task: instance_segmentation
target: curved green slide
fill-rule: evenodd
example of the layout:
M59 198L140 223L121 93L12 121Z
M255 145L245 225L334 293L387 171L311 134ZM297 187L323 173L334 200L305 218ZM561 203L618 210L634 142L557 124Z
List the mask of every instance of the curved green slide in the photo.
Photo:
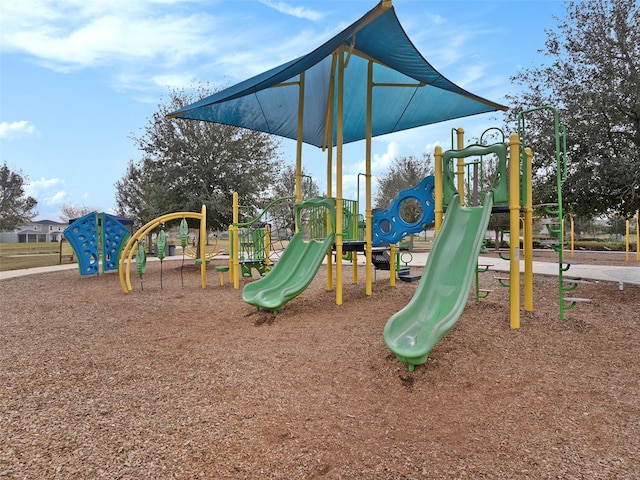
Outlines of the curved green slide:
M329 234L324 240L304 240L302 231L293 236L279 260L268 274L256 281L246 285L243 290L243 300L259 309L270 310L275 313L285 305L288 301L297 296L305 290L314 278L327 252L334 243L334 233Z
M420 283L411 301L401 310L389 318L385 326L383 336L386 344L401 362L406 363L411 372L416 365L424 364L432 348L448 333L460 316L466 304L477 264L477 259L488 224L493 204L493 191L486 194L483 206L471 207L462 207L457 194L451 199L444 221L427 260Z

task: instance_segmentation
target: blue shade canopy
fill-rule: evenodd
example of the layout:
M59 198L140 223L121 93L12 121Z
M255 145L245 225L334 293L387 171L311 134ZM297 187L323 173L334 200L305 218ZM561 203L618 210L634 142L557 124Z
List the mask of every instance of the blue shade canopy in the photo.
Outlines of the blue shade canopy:
M251 78L169 114L169 118L193 119L237 126L294 139L298 138L299 81L303 72L305 79L302 142L320 147L327 146L329 137L335 143L336 135L328 136L327 128L336 129L337 80L334 53L344 49L346 67L344 71L343 144L366 138L367 71L369 62L373 62L372 137L471 115L507 109L503 106L472 94L446 79L427 62L413 45L400 24L390 0L383 0L373 9L340 33L310 53Z

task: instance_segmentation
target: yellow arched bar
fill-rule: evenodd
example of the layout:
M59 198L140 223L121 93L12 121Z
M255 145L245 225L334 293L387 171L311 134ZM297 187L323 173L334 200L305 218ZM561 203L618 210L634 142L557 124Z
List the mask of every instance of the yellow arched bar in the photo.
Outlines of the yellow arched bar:
M150 232L162 224L175 219L190 218L198 219L200 223L201 283L202 289L206 288L206 206L203 205L200 213L190 212L179 212L167 214L159 217L147 223L131 236L124 248L119 259L119 277L121 288L125 294L132 290L130 271L133 256L136 251L139 241Z

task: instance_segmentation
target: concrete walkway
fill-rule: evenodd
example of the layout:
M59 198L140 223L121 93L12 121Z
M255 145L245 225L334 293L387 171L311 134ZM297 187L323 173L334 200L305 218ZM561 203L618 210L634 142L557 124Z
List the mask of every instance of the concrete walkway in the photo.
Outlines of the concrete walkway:
M629 266L593 265L575 263L563 274L567 277L613 282L620 282L640 285L640 263L634 260L629 262ZM499 258L479 256L478 264L489 265L489 270L500 272L510 272L510 262ZM405 265L405 259L409 267L425 267L429 252L410 252L410 255L403 253L400 267ZM557 263L533 261L533 274L557 276L559 267ZM520 260L520 272L524 274L524 260ZM364 256L358 255L358 264L364 264Z
M572 264L569 270L563 274L569 277L578 277L586 279L640 285L640 263L631 260L628 266L595 265L579 264ZM52 266L0 272L0 281L21 276L65 270L78 269L77 264L65 264ZM491 257L484 257L480 255L479 264L490 265L489 270L503 272L508 272L510 268L509 261ZM534 274L545 275L558 275L558 267L557 263L534 261L533 266ZM410 255L403 255L403 260L409 260L408 265L414 267L424 267L428 257L428 252L411 252ZM165 257L164 261L171 261L182 260L182 255L177 256ZM364 255L358 255L358 264L364 264ZM524 273L524 261L520 260L520 271ZM155 257L149 257L147 261L160 261ZM219 255L219 259L228 259L227 255ZM402 267L405 262L401 262Z

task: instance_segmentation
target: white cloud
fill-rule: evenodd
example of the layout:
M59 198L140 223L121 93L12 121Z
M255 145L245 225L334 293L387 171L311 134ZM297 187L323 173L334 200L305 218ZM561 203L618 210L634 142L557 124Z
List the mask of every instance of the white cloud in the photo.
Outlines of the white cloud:
M38 202L38 210L44 210L40 212L39 218L44 218L53 215L53 210L60 207L64 204L69 202L70 196L69 192L64 189L66 182L62 179L54 177L48 178L41 177L37 180L32 181L25 185L25 194L35 198Z
M55 205L60 204L66 201L69 197L68 193L64 191L58 191L53 194L53 195L45 197L44 202L47 206L51 206Z
M26 53L39 60L48 67L64 71L83 68L143 61L156 62L165 67L173 66L190 57L215 48L212 42L206 40L205 35L212 28L211 19L204 15L194 15L183 18L169 15L158 17L124 17L116 13L88 19L82 25L73 25L62 20L56 26L40 23L27 30L19 28L9 28L1 37L6 49ZM10 23L3 21L3 27Z
M390 165L394 159L400 155L400 148L399 144L395 141L390 141L387 145L386 151L381 154L374 154L372 160L371 169L373 174L380 174L387 170Z
M173 70L186 71L186 62L202 56L214 56L224 47L216 39L226 36L218 17L200 11L188 11L190 0L146 0L107 2L99 0L31 0L27 2L0 2L0 14L2 21L0 32L0 51L21 54L47 68L62 72L101 67L113 67L112 78L106 80L121 90L139 90L143 84L149 92L149 85L155 85L165 76L177 82L177 76L167 73Z
M32 196L37 199L42 193L47 191L59 185L65 184L63 180L58 178L47 178L42 177L39 179L25 184L25 193L30 196Z
M486 65L478 64L469 64L471 65L466 65L461 69L462 75L456 78L456 83L463 88L469 88L475 84L477 87L478 83L477 81L483 79L485 76L485 71Z
M153 83L161 87L184 88L188 88L192 87L196 83L196 79L193 75L187 74L167 74L163 75L157 75L152 77Z
M32 135L37 132L35 126L31 124L25 120L10 122L0 122L0 138L10 138L15 137Z
M315 21L319 20L324 16L321 12L303 7L296 7L282 1L278 2L270 0L258 0L263 4L276 10L281 13L299 18Z

